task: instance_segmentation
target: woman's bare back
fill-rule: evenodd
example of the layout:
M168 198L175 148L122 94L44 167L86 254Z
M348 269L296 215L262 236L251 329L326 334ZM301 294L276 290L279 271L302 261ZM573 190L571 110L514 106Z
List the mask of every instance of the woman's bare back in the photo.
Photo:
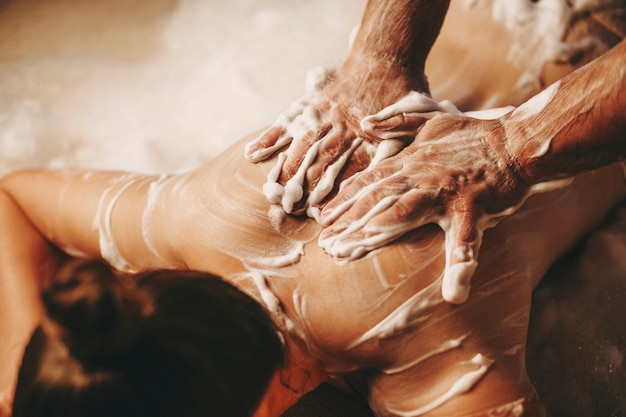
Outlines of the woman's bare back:
M531 196L519 211L486 233L469 301L459 307L445 303L439 293L444 264L444 236L435 225L423 227L393 244L355 261L341 262L324 253L317 245L318 225L309 219L284 215L281 210L270 206L262 192L263 182L273 163L253 164L243 159L243 140L229 149L218 159L196 171L173 179L167 195L177 219L171 219L178 225L176 246L183 262L190 268L203 269L222 275L257 297L267 306L284 329L305 342L310 354L320 360L328 374L338 376L367 369L365 378L373 408L381 415L420 415L428 412L467 415L508 404L513 408L525 403L532 408L534 391L526 375L524 358L531 292L552 263L575 242L598 223L623 195L624 183L623 168L617 165L582 175L564 188ZM472 388L472 395L459 395Z

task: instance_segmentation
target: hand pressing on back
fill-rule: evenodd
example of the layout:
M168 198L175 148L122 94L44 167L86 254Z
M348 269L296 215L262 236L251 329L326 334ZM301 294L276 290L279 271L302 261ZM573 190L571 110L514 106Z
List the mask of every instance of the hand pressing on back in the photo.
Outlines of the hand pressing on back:
M306 212L312 217L318 216L318 208L341 181L400 150L413 139L416 129L431 116L430 112L441 110L439 104L430 99L428 85L424 72L425 60L438 34L450 1L402 0L369 0L362 20L347 58L335 71L317 71L310 78L308 92L288 108L268 130L246 147L246 157L253 161L261 161L286 148L268 178L264 191L271 203L281 205L285 212L296 214ZM412 113L417 116L403 122L408 127L406 133L393 128L385 132L376 129L375 123L403 113L393 106L404 98L414 104L419 103L419 109Z
M623 67L626 45L624 39L611 50L552 85L511 112L497 119L485 120L461 114L450 104L439 105L429 98L423 64L438 34L450 1L402 0L369 0L362 22L347 60L336 71L323 74L307 95L292 105L274 125L247 148L247 157L254 161L263 160L280 149L287 148L269 175L265 190L269 200L289 213L306 213L327 227L320 236L320 245L334 256L352 259L363 255L426 223L438 223L446 233L446 263L441 293L446 300L460 304L467 298L484 230L515 210L531 192L550 189L568 182L545 184L626 159L625 131L626 77Z
M528 194L530 186L514 157L507 152L505 132L500 119L481 120L461 115L442 114L425 123L414 141L398 154L359 174L326 205L321 214L322 225L326 226L320 237L320 245L329 253L336 257L353 259L394 240L406 233L428 223L437 223L445 232L446 266L442 286L443 298L450 302L463 303L468 296L471 277L476 267L483 231L520 205ZM405 126L401 123L395 127L403 130Z
M277 164L265 187L265 194L271 202L282 206L285 212L299 214L310 208L316 208L341 180L368 167L374 161L396 153L414 137L415 129L429 117L428 111L440 110L439 104L429 98L427 83L424 76L412 76L413 82L407 76L386 63L374 62L350 62L335 71L319 71L308 77L316 80L308 82L310 90L282 113L274 124L246 147L246 157L254 162L264 160L288 146L278 159ZM418 115L410 120L411 127L405 132L394 130L386 132L376 130L375 122L379 119L393 116L394 109L387 109L380 114L375 114L388 105L399 101L404 97L412 98L412 104L420 106Z
M447 301L461 303L467 298L484 230L521 204L531 187L516 162L507 152L505 134L500 120L480 120L462 115L451 104L439 104L429 98L424 63L441 26L449 1L428 2L421 0L370 0L354 44L346 61L334 72L322 73L307 94L284 113L272 127L246 148L247 157L254 161L265 159L282 148L287 148L269 175L264 191L271 203L280 205L288 213L300 214L306 212L327 227L320 237L320 245L335 257L356 258L426 223L438 223L446 233L446 264L442 293Z
M578 173L625 160L626 102L626 71L621 71L626 53L626 41L622 40L613 49L558 81L510 112L482 120L475 114L441 114L424 123L414 140L398 154L387 159L355 176L324 208L321 214L321 222L326 228L320 236L320 245L336 257L356 258L395 239L405 233L427 223L438 223L445 232L446 264L442 285L442 294L447 301L461 303L468 297L471 277L475 268L484 230L496 224L499 219L514 212L531 193L567 186ZM412 125L406 115L398 115L378 123L376 129L404 131Z

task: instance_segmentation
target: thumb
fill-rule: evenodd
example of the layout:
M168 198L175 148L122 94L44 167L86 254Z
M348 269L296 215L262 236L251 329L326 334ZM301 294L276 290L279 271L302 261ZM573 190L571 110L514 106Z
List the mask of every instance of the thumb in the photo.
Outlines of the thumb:
M450 219L440 223L445 232L445 239L446 261L444 274L442 282L442 297L448 302L455 304L461 304L467 300L471 286L470 282L478 264L477 260L482 238L483 230L478 227L476 216L467 212L454 213Z

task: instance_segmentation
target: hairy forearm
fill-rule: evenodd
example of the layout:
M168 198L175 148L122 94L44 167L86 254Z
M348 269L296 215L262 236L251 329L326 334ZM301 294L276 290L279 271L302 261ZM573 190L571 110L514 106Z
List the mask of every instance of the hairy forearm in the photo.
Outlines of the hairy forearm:
M573 175L585 170L598 168L626 158L626 41L623 41L610 51L556 83L515 110L504 123L509 154L517 161L522 172L531 184Z
M408 68L423 71L424 62L439 32L449 5L449 0L370 0L367 5L362 22L353 47L353 51L360 54L372 56L376 59L387 60Z

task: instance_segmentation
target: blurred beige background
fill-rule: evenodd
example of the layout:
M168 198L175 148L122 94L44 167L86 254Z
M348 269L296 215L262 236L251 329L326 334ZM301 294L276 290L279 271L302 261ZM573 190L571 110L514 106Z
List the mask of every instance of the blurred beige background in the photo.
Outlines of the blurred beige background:
M215 155L230 142L272 122L278 113L304 91L305 73L314 66L335 61L346 55L350 30L359 22L365 0L340 1L232 0L227 2L212 0L0 0L0 174L24 166L48 166L81 165L106 168L128 168L149 171L173 170L200 162Z

